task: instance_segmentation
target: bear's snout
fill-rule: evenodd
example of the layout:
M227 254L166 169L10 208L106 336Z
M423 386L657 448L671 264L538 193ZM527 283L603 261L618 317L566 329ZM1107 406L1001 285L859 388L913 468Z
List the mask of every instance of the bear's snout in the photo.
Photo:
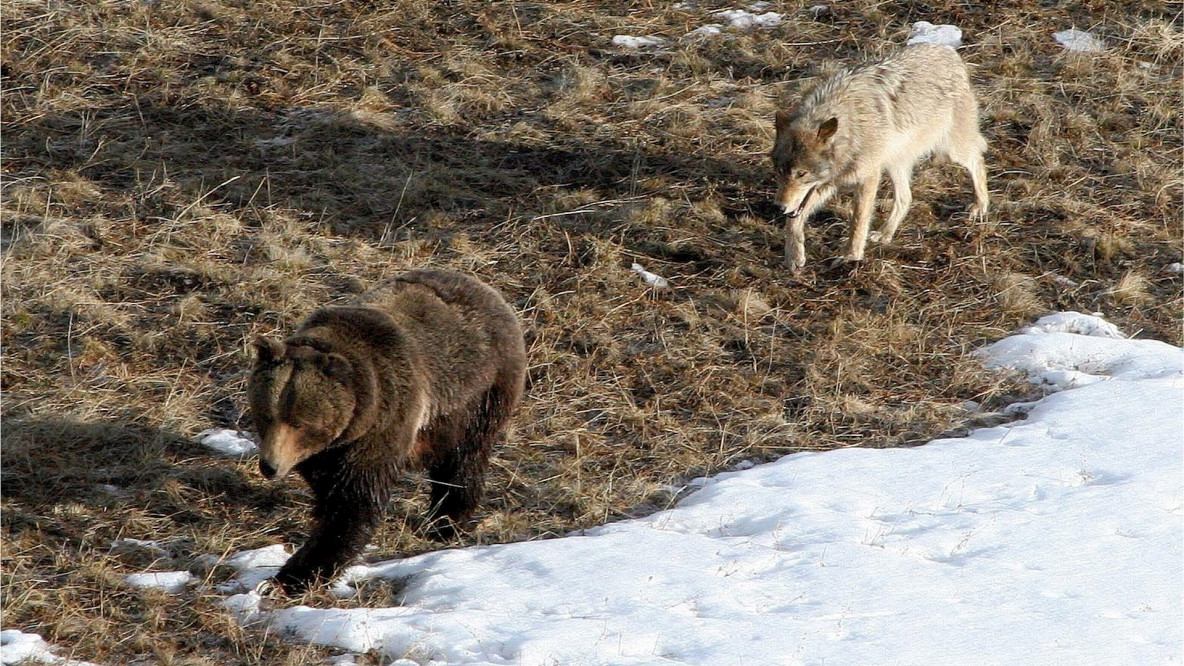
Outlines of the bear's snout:
M301 454L304 443L299 428L285 423L276 423L267 429L260 441L259 470L266 479L282 478L287 475L292 468L303 460L308 454Z

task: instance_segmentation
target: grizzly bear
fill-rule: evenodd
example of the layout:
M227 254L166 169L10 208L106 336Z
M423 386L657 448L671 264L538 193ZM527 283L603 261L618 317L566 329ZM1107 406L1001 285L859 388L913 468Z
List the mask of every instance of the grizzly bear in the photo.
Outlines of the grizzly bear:
M254 343L258 354L248 385L249 406L260 438L260 470L267 479L282 477L292 469L305 479L315 497L311 537L279 570L275 580L287 594L298 594L315 584L331 581L368 543L402 470L412 467L426 469L432 490L428 519L434 537L448 539L468 520L480 500L490 449L518 404L523 390L526 361L523 335L515 312L495 290L475 278L440 270L417 270L387 280L345 306L321 308L306 318L295 333L282 341L260 338Z

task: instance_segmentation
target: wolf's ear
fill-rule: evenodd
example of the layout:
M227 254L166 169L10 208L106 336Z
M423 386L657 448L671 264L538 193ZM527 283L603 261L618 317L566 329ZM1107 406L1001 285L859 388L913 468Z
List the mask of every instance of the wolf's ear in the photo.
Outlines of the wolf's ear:
M820 125L817 134L817 139L821 142L825 143L831 139L837 131L838 123L837 117L832 117Z
M792 119L791 114L785 110L778 110L775 115L775 129L777 133L783 133L788 130L790 124Z
M352 367L347 358L340 354L335 353L319 354L317 360L317 364L320 370L328 377L344 383L348 381L352 374Z
M285 354L286 349L284 343L281 341L259 336L253 343L256 351L256 359L258 364L262 365L271 363Z

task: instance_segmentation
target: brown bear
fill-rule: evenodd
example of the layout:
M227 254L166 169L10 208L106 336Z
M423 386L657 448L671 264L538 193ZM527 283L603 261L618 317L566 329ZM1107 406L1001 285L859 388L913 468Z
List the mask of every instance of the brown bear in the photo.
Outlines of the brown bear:
M257 358L248 385L249 406L260 438L260 471L270 480L295 470L307 481L315 497L313 527L308 541L282 566L275 579L288 595L334 578L368 543L402 470L411 467L426 468L431 484L430 522L435 538L449 538L468 520L480 499L490 450L521 399L526 363L523 335L515 312L495 290L475 278L440 270L418 270L387 280L345 306L318 309L283 341L261 338L256 341Z

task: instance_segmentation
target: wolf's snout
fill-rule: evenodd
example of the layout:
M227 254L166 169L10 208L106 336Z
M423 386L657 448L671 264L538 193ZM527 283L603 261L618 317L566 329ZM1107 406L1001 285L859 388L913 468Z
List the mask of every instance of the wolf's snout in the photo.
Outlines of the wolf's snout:
M780 202L776 202L776 207L784 214L791 218L796 218L800 211L800 207L793 207L788 204Z
M266 479L272 479L275 477L278 470L273 464L268 461L261 458L259 461L259 470Z

